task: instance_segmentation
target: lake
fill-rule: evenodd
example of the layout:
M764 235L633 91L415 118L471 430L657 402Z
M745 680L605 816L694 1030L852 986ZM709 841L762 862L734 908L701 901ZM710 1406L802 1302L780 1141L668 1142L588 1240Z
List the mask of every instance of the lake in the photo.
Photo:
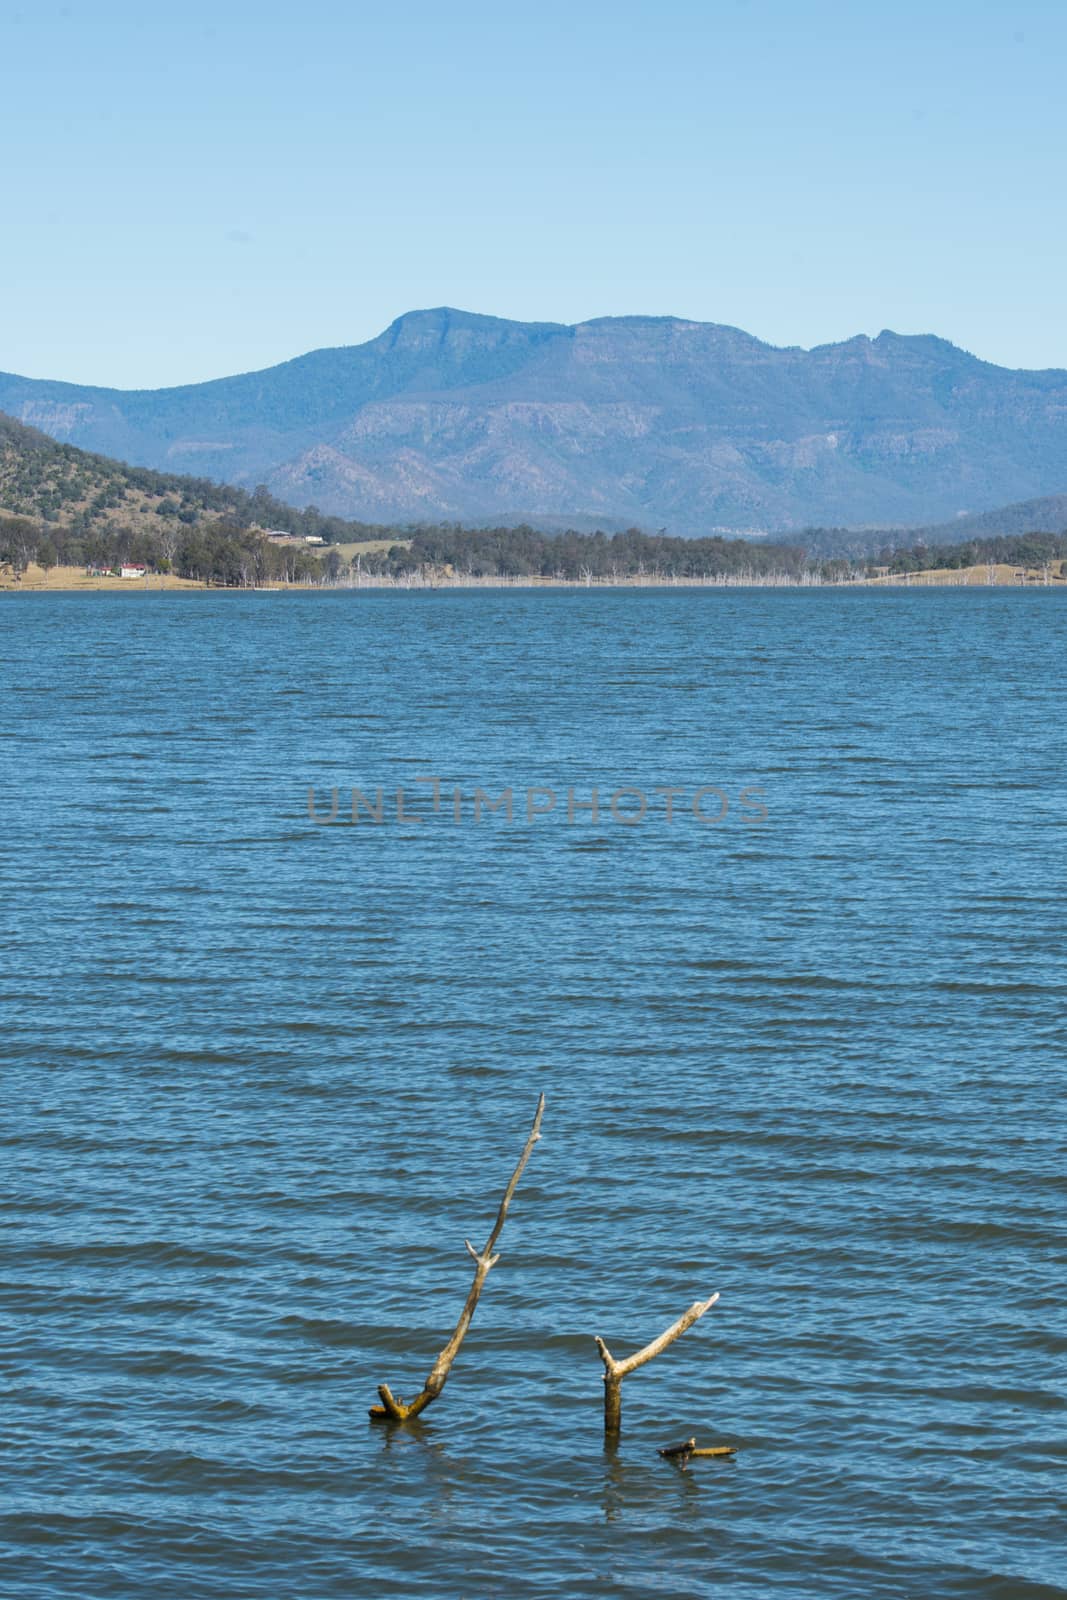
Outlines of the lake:
M164 1596L213 1600L372 1596L894 1597L1029 1600L1063 1594L1067 1217L1064 1115L1067 603L1056 590L675 590L26 595L0 602L4 840L0 913L3 1253L0 1275L0 1590L12 1599ZM396 1429L367 1419L380 1382L410 1399L453 1328L472 1276L464 1238L483 1244L543 1089L545 1118L472 1325L443 1394L418 1422ZM671 1348L625 1382L620 1447L605 1451L597 1335L628 1354L715 1290L721 1300ZM679 1468L656 1451L692 1435L738 1454Z

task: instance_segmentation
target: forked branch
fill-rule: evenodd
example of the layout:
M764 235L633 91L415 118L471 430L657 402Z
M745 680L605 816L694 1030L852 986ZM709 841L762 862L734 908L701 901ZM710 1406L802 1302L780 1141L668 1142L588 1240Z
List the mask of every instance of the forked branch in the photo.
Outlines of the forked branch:
M684 1314L660 1336L634 1354L621 1360L614 1358L599 1335L595 1341L605 1368L604 1378L605 1392L605 1435L610 1440L618 1439L621 1427L621 1385L624 1378L662 1352L708 1311L720 1297L717 1292L704 1302L694 1302Z
M441 1393L470 1324L488 1273L500 1258L493 1250L503 1228L511 1201L535 1144L539 1139L545 1098L543 1092L539 1097L532 1129L501 1201L495 1223L483 1250L478 1252L468 1239L465 1247L475 1263L474 1278L454 1333L438 1357L419 1395L410 1404L393 1395L387 1384L380 1384L378 1391L382 1404L369 1408L372 1419L388 1419L401 1422L418 1415Z

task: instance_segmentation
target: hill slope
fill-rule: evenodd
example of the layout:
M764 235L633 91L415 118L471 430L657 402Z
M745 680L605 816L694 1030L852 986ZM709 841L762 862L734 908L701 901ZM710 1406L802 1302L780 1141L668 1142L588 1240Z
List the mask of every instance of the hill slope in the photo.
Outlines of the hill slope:
M1062 490L1067 480L1067 372L1015 372L987 364L935 337L882 334L812 349L777 349L735 329L668 318L603 319L573 326L517 323L444 309L407 314L366 345L318 351L265 371L175 389L127 392L0 375L0 408L65 440L139 464L267 488L284 500L370 521L436 519L579 518L703 533L715 528L794 530L813 524L919 525Z
M1067 532L1024 531L1055 526L1066 497L1052 497L974 519L977 526L965 542L936 542L937 528L913 533L808 528L794 544L716 536L682 538L628 531L611 535L570 530L550 534L524 526L465 528L455 523L401 528L341 522L311 510L296 511L258 492L132 467L54 440L0 413L0 588L16 586L33 564L68 585L79 570L142 562L152 573L222 585L331 581L358 573L402 580L409 576L528 577L574 581L724 578L734 581L856 577L869 568L872 550L897 548L888 560L893 572L956 571L989 561L1049 570L1067 554ZM264 523L337 541L318 556L300 539L264 539ZM78 576L78 586L106 585L107 579ZM29 586L53 585L38 573Z
M913 545L920 534L928 544L1009 536L1035 532L1060 533L1067 529L1067 495L1062 493L1021 502L988 511L954 519L949 522L912 531L907 538Z
M903 528L836 528L808 527L797 535L797 541L813 556L824 557L843 556L855 559L893 550L913 550L918 547L961 548L967 543L986 544L992 540L1016 540L1031 534L1063 534L1067 529L1067 494L1057 494L1018 503L932 525Z
M302 534L316 534L329 541L373 536L381 530L284 504L261 490L250 495L243 489L205 479L141 468L67 444L0 412L0 515L30 518L79 537L91 534L104 535L119 528L136 535L182 530L204 520L223 519L236 526L260 526Z
M59 442L0 413L0 570L19 573L32 561L43 567L143 562L157 571L227 582L318 576L325 569L306 547L277 548L261 536L263 526L327 539L358 538L363 527L288 507L262 493L250 495L234 487L137 468Z

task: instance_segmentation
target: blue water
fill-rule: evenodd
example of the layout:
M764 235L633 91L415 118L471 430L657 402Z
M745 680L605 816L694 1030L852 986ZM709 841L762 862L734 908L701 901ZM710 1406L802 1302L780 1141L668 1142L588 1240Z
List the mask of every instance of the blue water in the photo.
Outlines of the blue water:
M0 1593L12 1599L172 1596L190 1600L318 1600L336 1596L985 1597L1018 1600L1064 1594L1066 1173L1063 1098L1067 820L1063 689L1067 604L1057 591L582 591L15 596L0 605L2 720L0 1439ZM546 1116L471 1329L444 1393L419 1423L395 1430L367 1419L381 1381L410 1399L451 1330L471 1278L463 1237L483 1243L542 1089ZM717 1289L721 1301L667 1353L625 1381L621 1446L604 1452L597 1333L622 1355ZM593 788L648 796L643 822L565 809ZM655 1452L691 1434L739 1452L680 1470ZM351 824L351 790L382 786L382 823ZM713 785L727 796L721 823L696 821L691 795ZM477 788L514 791L515 813L472 814ZM526 820L529 787L554 789L555 811ZM766 822L741 809L743 788L762 789ZM422 822L396 822L396 788Z

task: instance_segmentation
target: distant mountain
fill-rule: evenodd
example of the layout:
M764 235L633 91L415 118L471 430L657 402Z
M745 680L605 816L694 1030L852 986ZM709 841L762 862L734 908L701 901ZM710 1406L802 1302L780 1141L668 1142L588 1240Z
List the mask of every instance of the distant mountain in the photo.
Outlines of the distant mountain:
M936 337L882 334L811 349L774 348L736 329L669 318L607 318L572 326L518 323L443 309L410 313L366 345L318 351L262 372L179 388L128 392L0 375L0 408L66 441L135 463L251 487L261 483L282 500L372 522L457 519L670 527L673 532L797 531L809 525L921 525L1061 491L1067 483L1067 371L1017 372L987 364Z

